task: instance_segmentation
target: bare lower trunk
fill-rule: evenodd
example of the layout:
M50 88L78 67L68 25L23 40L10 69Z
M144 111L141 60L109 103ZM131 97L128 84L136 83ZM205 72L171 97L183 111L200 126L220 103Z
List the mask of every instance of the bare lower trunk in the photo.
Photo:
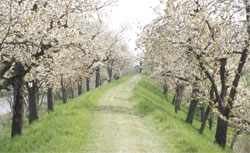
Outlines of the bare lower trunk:
M74 85L72 84L72 80L70 78L70 88L71 94L71 98L74 98Z
M62 99L64 104L67 103L68 99L67 101L67 95L64 83L63 78L61 78L61 85Z
M204 108L203 104L200 108L201 113L200 111L201 121L203 121L204 117Z
M196 107L198 103L197 95L199 91L197 87L197 85L195 82L193 85L192 94L192 98L189 108L186 120L186 122L192 124L193 121L196 108Z
M172 101L172 104L175 105L176 98L176 94L175 93Z
M53 92L52 88L49 88L47 92L47 96L48 106L48 111L54 111L54 103Z
M72 84L71 87L71 98L74 98L74 89Z
M217 125L215 139L216 139L215 142L219 144L223 149L224 147L225 149L227 136L228 122L224 120L219 116L217 121ZM227 119L229 115L228 113L228 109L227 108L224 110L220 110L223 116L224 115Z
M209 105L207 106L205 114L203 119L202 122L199 132L201 134L203 134L206 124L207 120L208 120L209 114L210 112L212 107L216 102L214 98L214 90L212 85L210 91ZM209 124L209 128L211 131L212 127L212 119L210 116Z
M184 85L177 85L176 90L176 94L175 109L176 114L180 109L181 101L182 101L182 97L184 90Z
M27 85L28 92L29 102L29 122L30 124L34 121L38 119L38 105L37 107L38 101L38 88L37 83L33 81L32 83L32 87L30 87Z
M163 87L163 91L164 97L165 95L167 99L168 95L168 89L167 85L164 85Z
M97 89L100 85L100 69L99 66L96 70L96 82L95 86Z
M186 121L188 123L192 124L194 117L195 111L198 101L199 100L192 99L190 104L187 116Z
M86 90L89 91L90 91L90 78L86 78Z
M101 81L103 81L100 76L99 85L100 86L102 86L103 82Z
M14 101L13 108L12 127L11 136L12 138L17 135L21 135L22 134L24 118L24 82L23 77L18 77L14 80L16 81L12 84L14 93L13 94L13 99L14 97L13 103ZM15 64L14 72L15 74L19 74L24 70L23 66L20 65L22 64L17 64L16 66Z
M110 65L107 70L108 71L108 75L109 77L108 82L111 82L112 80L112 67Z
M209 120L208 118L209 124L209 129L212 130L213 120L214 119L210 116Z
M83 93L82 88L83 90L82 86L82 82L79 82L78 85L78 96L79 96Z
M207 106L207 108L203 119L202 122L199 132L201 134L203 134L206 124L206 123L208 119L209 114L211 110L210 106Z

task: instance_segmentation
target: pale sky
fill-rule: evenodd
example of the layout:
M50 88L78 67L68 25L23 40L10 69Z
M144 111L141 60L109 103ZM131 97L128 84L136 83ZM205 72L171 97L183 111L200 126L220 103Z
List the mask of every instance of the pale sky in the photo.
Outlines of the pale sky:
M157 7L159 3L158 1L160 0L118 0L117 5L112 7L112 12L108 14L109 18L109 26L113 29L119 30L123 25L129 25L131 28L127 30L124 34L124 36L126 40L130 40L129 43L129 47L131 51L134 51L136 46L135 42L137 38L137 33L140 33L140 30L137 25L144 26L149 23L155 18L157 17L154 12L152 8Z

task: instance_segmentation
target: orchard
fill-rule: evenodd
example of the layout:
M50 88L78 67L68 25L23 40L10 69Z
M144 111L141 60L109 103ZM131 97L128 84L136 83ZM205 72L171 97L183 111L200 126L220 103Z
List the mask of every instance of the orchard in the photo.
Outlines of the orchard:
M80 142L88 147L93 138L86 137L94 135L98 137L94 142L98 144L106 144L101 151L97 144L93 150L83 150L89 152L191 152L218 151L227 152L230 144L232 152L239 135L244 135L249 141L250 127L250 50L250 0L157 0L157 7L151 10L154 14L154 18L146 24L138 26L130 25L125 23L115 30L109 15L116 6L122 5L124 0L0 0L0 85L1 97L8 97L11 110L10 138L1 140L7 141L10 149L17 136L26 137L25 127L29 131L34 125L53 120L60 111L73 111L67 116L72 117L68 123L76 121L78 115L87 112L86 121L81 122L85 127L78 122L74 122L74 131L87 130L76 135L86 135ZM173 148L155 147L149 145L156 143L146 136L153 136L157 141L157 145L164 143L150 129L155 128L161 132L165 119L167 123L165 130L176 125L175 129L182 127L195 127L190 135L201 139L208 143L207 148L191 147L196 144L191 141L181 145L185 140L170 142L174 139L164 137ZM125 1L129 4L125 14L130 14L137 2ZM206 138L207 133L212 133L215 144ZM51 115L49 120L40 119L45 113ZM175 120L169 124L167 116L174 116ZM73 113L74 105L83 110ZM209 145L218 147L218 150L209 150ZM57 112L58 103L64 105ZM178 119L184 111L185 119ZM70 135L67 128L62 135ZM47 148L51 151L60 152L61 150ZM205 131L207 123L209 126L210 132ZM67 152L77 152L81 150L67 150ZM135 25L134 18L132 13L131 21ZM76 99L82 99L77 103L72 103ZM25 150L18 149L14 151L25 152ZM129 35L131 31L138 36ZM182 129L176 135L184 131L189 129ZM125 18L116 14L120 19ZM199 122L199 129L195 126ZM11 151L7 147L4 151ZM136 149L131 149L134 144ZM149 126L143 123L148 122ZM57 135L58 140L62 139ZM103 130L100 135L99 130ZM103 143L98 141L103 139ZM47 150L37 150L42 152ZM155 150L151 148L159 148Z
M183 93L186 88L192 96L186 121L191 124L193 119L196 106L200 102L206 103L207 106L200 130L202 135L210 110L218 116L215 140L220 146L225 147L227 135L227 129L229 124L241 131L250 132L249 126L250 122L249 117L250 91L243 72L249 73L250 20L249 7L249 1L219 1L215 0L177 1L161 1L166 7L163 14L156 19L150 24L145 27L137 43L139 48L144 51L143 61L146 72L157 78L164 84L165 94L167 94L167 89L171 88L175 94L173 103L175 104L176 113L180 108L180 104L183 97Z

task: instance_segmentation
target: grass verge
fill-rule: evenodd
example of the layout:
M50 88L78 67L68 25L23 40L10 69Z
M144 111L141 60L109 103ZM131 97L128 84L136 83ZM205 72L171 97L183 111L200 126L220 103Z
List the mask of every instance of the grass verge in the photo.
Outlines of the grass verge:
M93 90L78 97L69 101L67 104L63 105L57 103L56 110L50 113L46 113L40 117L37 121L33 122L31 125L25 124L23 135L17 136L13 139L10 138L10 126L6 126L0 133L0 152L3 153L9 152L13 153L44 152L81 152L84 148L85 143L91 140L87 140L89 134L91 129L91 122L94 116L94 112L95 104L99 97L102 96L105 91L115 86L128 80L132 75L127 75L121 79Z
M249 88L250 86L250 73L246 74L246 77Z
M211 131L206 128L204 132L204 135L200 135L198 132L201 122L197 120L194 120L193 125L188 124L185 122L187 110L184 108L176 114L174 111L174 107L171 102L173 95L170 93L168 97L167 102L165 97L162 93L162 88L151 81L147 76L143 76L142 80L136 85L134 93L132 100L137 110L141 115L148 123L153 125L164 139L164 143L171 148L170 152L203 152L201 153L207 152L211 153L220 152L234 152L227 147L224 151L218 145L213 143L215 134L214 131Z

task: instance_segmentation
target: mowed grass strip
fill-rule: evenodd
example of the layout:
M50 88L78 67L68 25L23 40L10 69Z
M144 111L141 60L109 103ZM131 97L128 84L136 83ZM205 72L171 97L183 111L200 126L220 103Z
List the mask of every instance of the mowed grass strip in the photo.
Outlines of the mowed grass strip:
M10 138L10 126L6 126L0 133L0 153L4 153L9 152L13 153L44 152L81 152L84 148L87 142L91 141L88 135L91 131L91 123L94 116L94 112L95 104L100 96L102 96L105 92L107 90L115 86L128 80L132 75L132 74L126 76L121 79L93 90L78 97L69 101L66 105L58 104L63 102L57 102L56 109L54 112L46 113L43 115L36 121L29 125L26 123L24 128L23 135L17 136L13 139Z
M195 119L193 122L193 125L188 124L185 122L187 111L183 106L181 110L177 115L174 111L174 107L171 103L174 94L170 93L167 100L165 96L162 93L162 87L156 84L146 76L143 76L142 80L137 84L134 90L134 94L132 100L136 109L147 122L149 124L151 124L155 127L158 134L162 136L166 147L165 150L169 152L197 152L201 153L230 152L234 152L228 147L223 151L217 144L214 144L214 140L215 132L210 130L206 128L203 135L198 134L198 129L200 128L201 122Z

